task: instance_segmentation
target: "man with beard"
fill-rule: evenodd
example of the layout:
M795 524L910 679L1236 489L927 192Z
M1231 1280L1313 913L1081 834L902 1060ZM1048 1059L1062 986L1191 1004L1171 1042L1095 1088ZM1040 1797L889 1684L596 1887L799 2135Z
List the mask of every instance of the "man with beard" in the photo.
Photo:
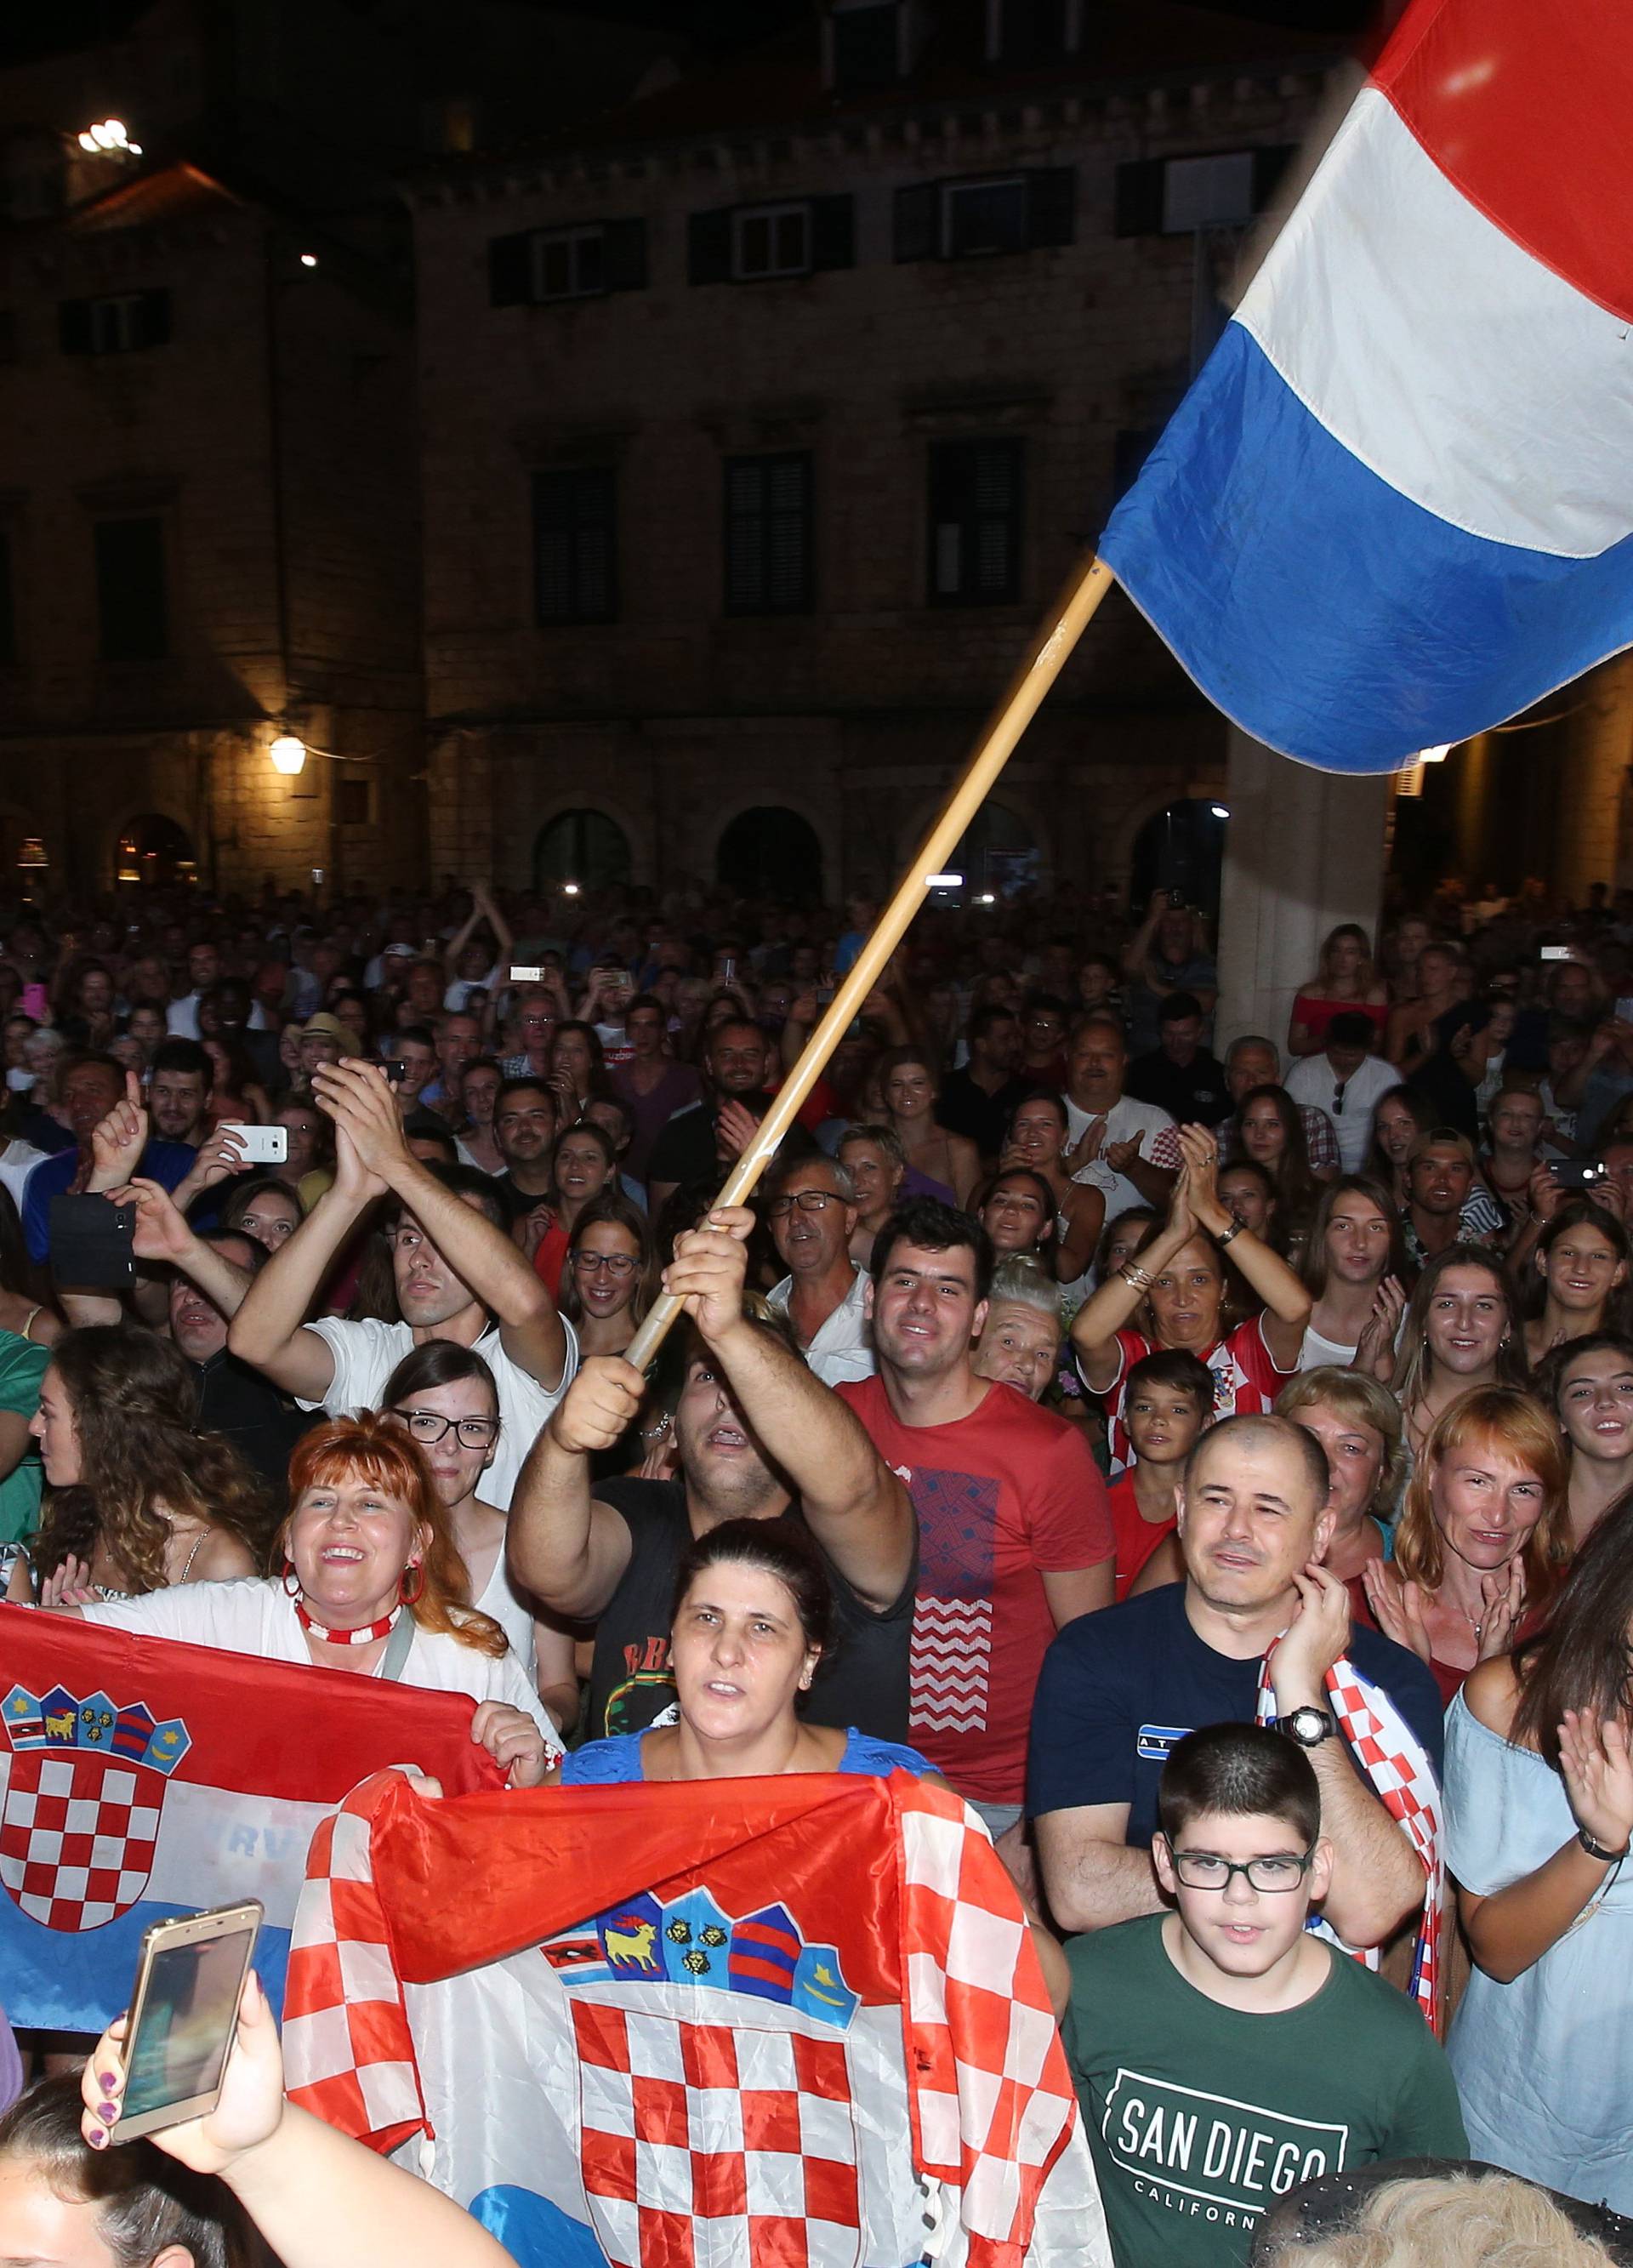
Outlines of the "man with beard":
M674 1114L651 1148L648 1174L650 1210L655 1219L679 1186L721 1184L771 1104L765 1085L769 1062L764 1034L754 1021L734 1019L717 1024L705 1041L702 1059L709 1092L705 1099ZM810 1154L816 1145L798 1123L784 1138L782 1155Z
M390 1373L410 1347L438 1337L474 1348L489 1364L497 1388L502 1432L483 1494L500 1509L506 1507L524 1457L577 1367L577 1343L548 1291L509 1236L489 1178L473 1168L423 1164L409 1151L391 1087L380 1065L354 1058L317 1071L315 1098L335 1123L335 1178L304 1223L265 1265L232 1322L229 1347L310 1410L322 1405L336 1415L377 1409ZM387 1223L401 1322L320 1316L310 1324L304 1320L367 1208L386 1195L396 1201Z
M1108 1606L1113 1595L1114 1536L1104 1484L1082 1435L1014 1388L976 1374L972 1359L987 1312L993 1254L986 1231L967 1215L921 1197L899 1207L878 1238L869 1292L877 1375L839 1389L883 1459L906 1480L919 1528L920 1563L912 1646L913 1704L908 1738L984 1817L993 1837L1011 1836L1005 1855L1018 1860L1031 1697L1049 1641L1070 1620Z
M1387 1694L1438 1775L1442 1756L1441 1705L1434 1679L1416 1656L1372 1631L1351 1627L1346 1587L1320 1565L1332 1531L1326 1455L1312 1433L1273 1415L1229 1418L1203 1433L1190 1455L1177 1501L1185 1582L1162 1585L1063 1629L1049 1648L1033 1702L1027 1796L1051 1911L1066 1932L1094 1930L1159 1910L1163 1899L1151 1857L1162 1764L1186 1734L1202 1726L1254 1722L1266 1653L1275 1726L1306 1749L1320 1781L1322 1830L1334 1850L1325 1918L1351 1947L1377 1947L1424 1896L1424 1871L1412 1845L1350 1758L1330 1705L1326 1674L1341 1657Z
M838 1644L818 1665L804 1712L808 1720L900 1742L907 1738L909 1633L914 1607L915 1525L908 1494L841 1400L806 1367L783 1331L744 1313L746 1243L754 1216L744 1208L717 1208L701 1227L679 1237L664 1285L683 1301L691 1335L673 1425L680 1476L665 1481L625 1477L591 1484L591 1458L614 1445L638 1415L646 1388L641 1373L621 1357L589 1359L533 1448L513 1498L509 1546L513 1573L555 1615L597 1624L587 1719L590 1737L645 1729L673 1702L669 1636L678 1567L689 1542L726 1520L754 1517L797 1524L821 1557L833 1590Z
M544 1202L553 1183L551 1157L557 1123L555 1096L542 1082L529 1076L504 1080L497 1092L493 1121L495 1140L506 1170L493 1179L492 1186L510 1226Z

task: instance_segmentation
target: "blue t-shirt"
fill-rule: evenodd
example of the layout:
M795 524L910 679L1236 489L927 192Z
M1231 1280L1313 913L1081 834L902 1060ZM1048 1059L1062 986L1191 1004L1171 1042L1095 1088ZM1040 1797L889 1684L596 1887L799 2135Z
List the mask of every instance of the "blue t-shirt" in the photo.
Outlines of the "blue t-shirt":
M563 1758L561 1777L563 1785L607 1785L638 1782L643 1777L639 1751L644 1731L610 1736L585 1743ZM847 1730L846 1745L837 1769L842 1774L886 1777L896 1768L921 1776L930 1773L933 1768L912 1748L879 1739L851 1727Z
M1027 1810L1031 1815L1088 1806L1129 1803L1126 1843L1135 1848L1147 1846L1158 1827L1157 1789L1163 1763L1184 1734L1205 1725L1255 1721L1261 1659L1234 1660L1213 1650L1195 1631L1185 1611L1186 1585L1175 1581L1065 1624L1051 1641L1036 1690L1031 1725ZM1374 1631L1356 1627L1347 1653L1365 1675L1387 1690L1439 1774L1443 1744L1442 1705L1433 1675L1417 1656Z
M49 1257L49 1211L52 1197L66 1193L78 1171L78 1155L77 1145L41 1161L29 1174L24 1190L23 1226L30 1259L43 1263ZM191 1145L155 1139L150 1141L141 1155L136 1170L140 1176L157 1182L167 1190L173 1190L188 1176L197 1153Z

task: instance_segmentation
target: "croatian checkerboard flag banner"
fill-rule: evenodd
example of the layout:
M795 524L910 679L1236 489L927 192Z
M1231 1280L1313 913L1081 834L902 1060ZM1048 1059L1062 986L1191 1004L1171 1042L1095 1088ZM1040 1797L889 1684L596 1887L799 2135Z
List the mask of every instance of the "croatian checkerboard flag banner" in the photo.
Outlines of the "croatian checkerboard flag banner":
M1270 747L1328 770L1378 773L1501 722L1633 640L1633 43L1626 0L1413 0L1203 369L1104 534L1099 552L1210 701Z
M0 2000L13 2025L96 2033L128 2004L140 1935L152 1921L253 1896L267 1910L255 1962L276 2007L281 1996L290 1933L313 1832L364 1772L408 1761L462 1790L497 1785L498 1772L469 1736L471 1702L327 1670L269 1664L210 1648L101 1630L20 1606L0 1606Z
M291 1954L283 2042L291 2097L341 2129L407 2158L489 2227L523 2268L904 2268L929 2258L946 2268L1110 2268L1105 2221L1067 2067L1019 1899L981 1824L952 1793L900 1774L568 1788L431 1802L389 1772L364 1786L315 1837Z

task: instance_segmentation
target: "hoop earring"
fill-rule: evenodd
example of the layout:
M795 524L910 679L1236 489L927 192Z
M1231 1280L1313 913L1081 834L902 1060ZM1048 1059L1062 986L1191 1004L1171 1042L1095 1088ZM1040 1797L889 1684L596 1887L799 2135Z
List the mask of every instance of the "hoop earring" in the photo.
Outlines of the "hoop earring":
M426 1577L423 1564L420 1562L411 1562L400 1577L399 1590L401 1602L405 1606L413 1607L423 1596L425 1589ZM419 1579L416 1587L411 1591L407 1587L408 1576L416 1572Z
M281 1580L285 1594L292 1598L301 1595L302 1588L300 1580L289 1559L285 1556Z

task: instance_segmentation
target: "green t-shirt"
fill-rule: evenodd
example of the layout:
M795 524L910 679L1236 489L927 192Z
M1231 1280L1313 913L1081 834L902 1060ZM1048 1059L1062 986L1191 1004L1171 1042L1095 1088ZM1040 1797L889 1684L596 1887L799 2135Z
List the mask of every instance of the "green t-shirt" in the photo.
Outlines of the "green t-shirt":
M1203 1996L1175 1968L1163 1943L1160 1914L1076 1938L1066 1948L1073 1982L1063 2036L1098 2172L1117 2268L1218 2268L1247 2261L1258 2216L1280 2196L1308 2178L1410 2154L1466 2157L1468 2147L1450 2066L1415 2004L1350 1957L1333 1950L1329 1977L1309 2000L1286 2012L1250 2015Z
M31 1418L39 1406L40 1383L50 1359L49 1351L10 1331L0 1331L0 1410ZM31 1440L22 1462L0 1482L0 1543L19 1541L32 1535L38 1525L43 1473L36 1445Z

